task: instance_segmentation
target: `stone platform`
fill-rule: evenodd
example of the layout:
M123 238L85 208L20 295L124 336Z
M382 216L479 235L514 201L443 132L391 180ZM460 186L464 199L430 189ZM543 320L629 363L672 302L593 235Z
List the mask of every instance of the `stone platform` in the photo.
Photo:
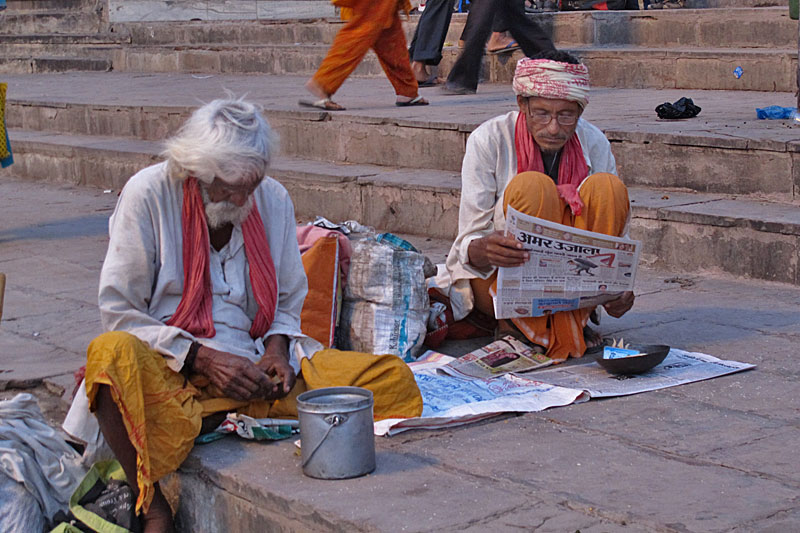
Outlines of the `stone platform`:
M798 494L800 486L795 449L800 430L796 385L800 371L795 349L800 339L800 288L791 285L696 274L676 276L674 272L644 268L637 280L635 308L621 320L604 319L601 332L635 342L656 342L759 365L753 371L630 397L602 400L440 431L417 431L376 440L378 470L366 477L342 481L320 481L303 476L293 443L261 444L229 439L196 448L178 473L167 481L183 532L280 531L438 532L442 531L633 532L682 533L796 531L800 526ZM28 387L44 383L69 395L74 385L71 372L84 363L86 345L101 329L96 303L97 278L107 243L107 218L117 197L101 189L4 177L0 181L0 270L9 275L4 313L0 328L0 389ZM447 241L409 236L436 261L442 261ZM441 350L457 355L466 348L446 344Z

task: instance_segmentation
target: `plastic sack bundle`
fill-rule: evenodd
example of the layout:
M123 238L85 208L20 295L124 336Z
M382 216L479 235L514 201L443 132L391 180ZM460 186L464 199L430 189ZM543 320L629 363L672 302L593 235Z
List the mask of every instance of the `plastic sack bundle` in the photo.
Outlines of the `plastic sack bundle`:
M430 306L426 285L426 258L409 244L393 235L383 234L378 236L370 235L354 240L348 281L344 294L337 344L340 349L379 354L395 354L409 362L420 354L426 333Z

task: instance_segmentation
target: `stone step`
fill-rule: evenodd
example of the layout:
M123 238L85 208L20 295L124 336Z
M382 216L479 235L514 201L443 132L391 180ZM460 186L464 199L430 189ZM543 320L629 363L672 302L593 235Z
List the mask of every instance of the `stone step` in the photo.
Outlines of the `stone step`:
M21 13L33 11L62 11L66 10L75 11L90 11L103 8L108 3L104 0L7 0L7 8L9 13Z
M797 23L789 18L787 9L782 8L734 9L594 12L590 11L543 13L530 16L561 46L580 46L631 45L656 47L677 46L690 46L720 48L781 48L797 40ZM130 34L132 44L150 46L182 46L203 44L272 45L330 44L344 23L335 19L275 22L253 21L177 22L112 24L115 33ZM446 40L453 45L458 41L466 20L466 14L454 14ZM409 43L420 17L412 16L404 25Z
M98 71L103 72L112 70L112 63L109 59L99 58L73 57L53 57L41 56L37 57L0 55L0 73L7 74L25 74L48 73L75 71Z
M344 112L332 113L298 107L294 95L302 94L303 78L235 76L217 77L123 73L9 77L8 127L33 131L158 141L174 133L202 98L203 102L221 96L223 87L261 101L272 125L282 137L282 154L307 159L396 167L459 171L468 134L482 121L515 108L513 96L507 86L484 85L477 96L441 97L436 89L425 89L432 106L410 110L393 107L387 81L381 80L351 80L342 90L341 102L357 106ZM698 192L743 195L785 202L800 201L800 147L793 124L786 121L754 121L754 108L772 104L793 105L794 98L790 93L692 92L696 104L704 109L696 119L681 121L661 121L652 110L663 101L674 101L685 94L678 91L646 91L594 88L585 116L610 138L620 174L629 185L681 188ZM385 84L386 97L378 96ZM123 95L140 94L136 99Z
M717 272L800 285L800 208L787 203L745 200L728 195L691 193L660 188L631 187L630 192L633 210L631 235L644 242L643 262L679 272ZM370 165L350 165L284 157L275 161L269 173L286 186L295 204L297 217L305 219L319 215L335 220L356 219L363 223L393 232L423 235L434 238L453 238L458 224L458 204L460 196L460 178L458 173L424 169L392 168ZM16 162L10 169L16 177L94 186L119 190L131 174L159 159L161 144L153 141L128 140L12 130L10 134Z
M61 34L90 33L102 31L107 24L103 21L102 14L85 11L69 10L71 11L48 11L24 13L18 13L10 12L0 15L0 35L21 35L47 33Z
M571 48L589 67L597 84L625 88L673 88L774 91L792 91L796 85L797 50L789 47L770 49L729 49L701 50L690 48L652 48L622 46L618 47ZM114 69L123 72L150 72L241 73L313 75L329 50L327 45L230 45L190 45L174 48L166 47L134 46L117 48L113 54ZM491 82L510 83L516 61L524 55L519 51L511 55L487 55L484 65L484 80ZM354 72L354 77L382 77L383 73L376 56L370 51ZM460 53L456 47L445 47L443 60L439 67L439 77L445 77ZM745 74L737 79L732 72L740 65Z

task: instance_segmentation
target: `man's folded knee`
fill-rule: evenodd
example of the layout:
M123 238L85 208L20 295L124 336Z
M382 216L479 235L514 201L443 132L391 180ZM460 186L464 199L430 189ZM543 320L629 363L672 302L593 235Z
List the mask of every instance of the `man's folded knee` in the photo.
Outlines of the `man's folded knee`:
M600 188L610 190L626 190L627 188L619 177L611 173L599 172L587 177L580 186L581 191L589 188Z
M135 358L148 351L150 351L148 346L136 336L124 331L113 331L104 333L95 338L89 345L87 352L87 366L93 363L110 360L109 354L113 354L113 359L118 361L121 358L130 357Z

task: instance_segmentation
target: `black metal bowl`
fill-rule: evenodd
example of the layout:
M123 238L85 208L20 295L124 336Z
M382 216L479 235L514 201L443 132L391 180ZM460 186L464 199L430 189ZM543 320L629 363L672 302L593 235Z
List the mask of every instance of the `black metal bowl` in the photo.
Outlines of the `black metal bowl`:
M610 373L627 375L642 373L651 369L661 363L666 357L670 351L670 347L665 345L634 345L629 348L641 351L640 355L616 359L603 359L601 354L597 361L602 367Z

